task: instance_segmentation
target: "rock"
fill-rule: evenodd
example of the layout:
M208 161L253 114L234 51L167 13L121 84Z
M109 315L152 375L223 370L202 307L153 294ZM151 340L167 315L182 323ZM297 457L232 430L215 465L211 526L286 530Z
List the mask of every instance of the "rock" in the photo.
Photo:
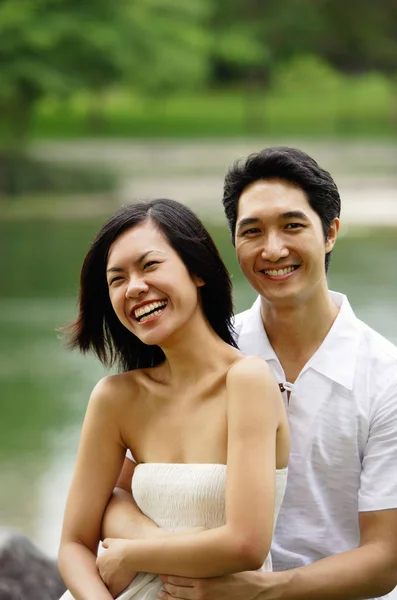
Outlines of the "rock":
M56 562L47 557L26 537L14 530L7 528L0 528L0 600L58 600L66 589L58 571Z

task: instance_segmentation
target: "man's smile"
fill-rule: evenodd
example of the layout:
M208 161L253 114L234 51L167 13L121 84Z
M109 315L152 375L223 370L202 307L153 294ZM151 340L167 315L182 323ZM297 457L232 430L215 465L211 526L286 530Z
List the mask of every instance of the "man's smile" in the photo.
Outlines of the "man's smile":
M272 280L279 281L289 279L293 274L293 273L299 269L300 265L293 265L285 267L276 269L263 269L259 272L263 274L268 278Z

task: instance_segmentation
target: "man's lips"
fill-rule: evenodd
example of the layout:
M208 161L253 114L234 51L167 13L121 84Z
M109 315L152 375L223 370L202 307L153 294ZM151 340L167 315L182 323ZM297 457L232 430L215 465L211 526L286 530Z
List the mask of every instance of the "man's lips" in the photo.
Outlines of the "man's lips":
M281 280L288 278L296 271L297 271L300 265L290 265L286 266L273 267L266 269L261 269L260 272L270 279L274 279Z

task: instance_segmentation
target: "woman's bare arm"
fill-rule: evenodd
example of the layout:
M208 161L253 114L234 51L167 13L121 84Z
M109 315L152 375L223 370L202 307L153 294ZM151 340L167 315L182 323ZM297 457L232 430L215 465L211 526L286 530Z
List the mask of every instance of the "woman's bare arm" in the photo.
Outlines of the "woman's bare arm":
M75 470L66 506L59 557L59 566L63 579L76 600L110 600L112 597L100 577L96 565L96 554L100 536L100 531L103 514L119 474L125 453L125 446L120 434L121 412L122 407L115 390L115 376L100 381L91 395L83 425Z
M273 376L265 362L257 358L246 357L230 369L227 379L228 407L228 438L226 504L226 524L218 528L197 533L168 537L152 540L125 541L117 540L109 543L109 550L97 560L102 573L106 573L106 560L111 558L113 551L123 555L131 570L173 574L189 577L211 577L239 571L258 569L269 552L272 535L275 492L275 461L276 435L280 420L281 395Z

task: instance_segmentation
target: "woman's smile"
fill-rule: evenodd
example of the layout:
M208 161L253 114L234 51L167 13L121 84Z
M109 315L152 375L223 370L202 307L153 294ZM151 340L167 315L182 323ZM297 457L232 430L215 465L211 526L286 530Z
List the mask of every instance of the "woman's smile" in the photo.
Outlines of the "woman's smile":
M145 302L138 305L131 310L131 315L136 323L143 324L148 323L158 319L163 313L169 301L165 299L159 300L153 300Z

